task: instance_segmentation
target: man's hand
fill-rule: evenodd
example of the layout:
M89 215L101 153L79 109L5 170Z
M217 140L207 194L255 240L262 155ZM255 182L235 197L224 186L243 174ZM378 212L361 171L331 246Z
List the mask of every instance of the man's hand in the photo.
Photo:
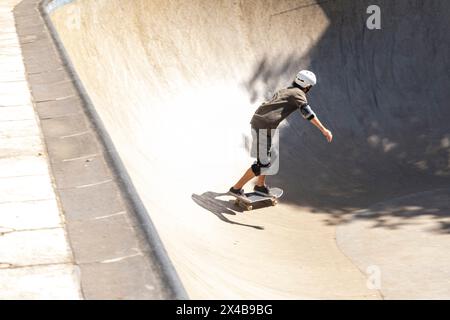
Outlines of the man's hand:
M331 131L325 128L320 121L316 115L311 121L322 133L326 138L328 142L331 142L333 137Z
M330 130L326 129L325 128L322 132L323 134L326 138L328 142L331 142L333 138L333 136Z

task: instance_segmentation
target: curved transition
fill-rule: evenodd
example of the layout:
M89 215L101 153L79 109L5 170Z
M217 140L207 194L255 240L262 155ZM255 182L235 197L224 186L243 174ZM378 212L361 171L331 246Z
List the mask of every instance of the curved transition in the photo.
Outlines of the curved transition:
M427 273L442 269L426 270L430 262L411 252L408 262L422 266L422 277L412 277L414 283L390 282L380 288L368 285L366 265L398 266L385 271L409 273L402 266L404 256L392 253L388 261L383 260L383 249L397 252L409 245L399 228L419 217L435 223L437 228L413 229L419 235L426 234L439 244L449 239L448 205L434 206L429 197L436 197L448 204L450 175L450 92L449 48L450 4L446 1L376 1L381 9L381 30L366 29L367 9L372 1L320 1L270 0L227 1L78 0L55 11L51 16L60 37L156 228L190 298L364 298L407 297L413 285L417 290L426 285ZM249 120L256 107L277 88L289 84L296 71L308 67L318 74L319 84L310 93L310 102L320 118L334 133L334 143L328 144L319 132L297 114L290 117L281 130L280 147L280 173L268 182L286 190L279 206L247 212L238 209L224 193L252 162L247 151L250 135ZM380 215L364 215L374 223L361 229L360 211L395 198L405 199L391 202L383 212L382 221L396 220L399 224L379 223ZM448 274L442 271L442 281L437 281L440 296L450 297ZM434 253L450 259L446 246L433 245ZM382 242L377 236L370 246L371 234L384 229ZM408 199L414 199L414 215L408 210ZM351 232L353 224L362 232ZM421 197L405 197L419 192Z

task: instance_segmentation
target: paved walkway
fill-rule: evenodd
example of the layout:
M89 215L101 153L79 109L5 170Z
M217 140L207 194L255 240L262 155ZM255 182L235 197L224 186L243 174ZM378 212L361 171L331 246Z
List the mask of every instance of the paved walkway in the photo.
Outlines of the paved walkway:
M66 237L64 226L64 219L60 212L50 176L45 147L42 142L40 129L33 107L26 78L12 10L20 0L2 0L0 4L0 299L81 299L81 293L77 268L73 263L73 256Z

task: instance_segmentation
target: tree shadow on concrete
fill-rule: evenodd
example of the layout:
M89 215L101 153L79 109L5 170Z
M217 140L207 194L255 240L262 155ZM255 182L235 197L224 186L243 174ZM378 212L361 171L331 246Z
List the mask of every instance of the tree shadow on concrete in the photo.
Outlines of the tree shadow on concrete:
M414 226L425 223L434 225L432 231L436 231L440 233L449 233L448 224L450 221L450 203L447 198L450 192L450 188L444 188L435 190L416 193L375 204L366 209L354 212L353 218L356 220L371 220L373 223L371 228L382 227L393 230L398 229L403 226L414 224ZM430 217L422 221L418 219L427 216Z
M219 197L227 195L227 193L220 193L209 191L199 195L193 193L191 197L194 202L201 207L217 216L221 220L228 223L237 225L247 227L253 228L259 230L264 230L264 227L240 223L231 220L226 217L228 215L232 216L236 216L236 212L243 213L244 211L243 209L234 203L234 200L222 200L217 198Z
M447 104L450 99L450 73L448 69L450 58L449 19L450 3L439 1L428 4L402 2L380 1L379 6L384 8L383 31L370 31L365 28L366 10L371 1L336 1L319 4L331 24L315 47L304 57L294 51L283 54L269 52L255 64L254 72L241 81L252 102L266 100L277 88L289 84L300 69L309 68L318 74L319 84L309 93L309 101L321 120L334 133L334 141L329 145L319 131L296 114L290 117L280 136L280 173L268 179L269 183L285 190L284 202L311 208L313 212L330 213L329 224L337 224L349 221L357 210L368 208L373 204L429 190L444 188L450 186L450 109ZM408 220L416 215L431 215L438 219L447 218L450 212L446 206L436 206L423 195L415 203L411 197L407 201L423 208L415 213L404 209L409 203L403 203L396 208L392 207L383 214ZM450 202L450 191L438 194L445 202ZM449 232L448 223L442 222L442 232Z

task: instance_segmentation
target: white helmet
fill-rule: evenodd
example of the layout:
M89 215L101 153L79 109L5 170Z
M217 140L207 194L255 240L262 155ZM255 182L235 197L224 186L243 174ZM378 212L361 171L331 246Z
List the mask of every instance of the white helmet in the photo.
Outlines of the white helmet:
M300 87L305 88L309 86L314 86L317 82L317 80L315 75L313 72L306 70L301 70L297 75L294 81L294 82L300 86Z

